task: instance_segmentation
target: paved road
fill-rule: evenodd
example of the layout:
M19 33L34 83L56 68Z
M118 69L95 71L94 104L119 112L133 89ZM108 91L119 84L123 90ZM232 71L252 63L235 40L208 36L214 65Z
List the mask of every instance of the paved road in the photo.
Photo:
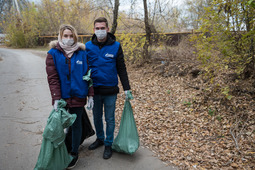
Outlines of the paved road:
M42 139L42 135L47 119L52 108L50 95L47 82L45 70L45 58L39 56L38 53L35 53L30 50L0 48L0 132L0 170L30 170L34 168L40 150ZM166 165L154 156L152 152L141 146L135 154L129 155L114 153L111 159L105 161L102 157L103 151L103 147L100 148L94 151L88 151L87 146L95 140L95 135L89 139L86 140L80 148L80 159L75 169L79 170L83 169L90 170L164 170L178 169ZM89 116L91 120L91 112Z

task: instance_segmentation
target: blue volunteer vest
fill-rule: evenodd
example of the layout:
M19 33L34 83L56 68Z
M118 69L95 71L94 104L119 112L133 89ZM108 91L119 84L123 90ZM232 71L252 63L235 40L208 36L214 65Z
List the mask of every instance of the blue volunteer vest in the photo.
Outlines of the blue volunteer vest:
M113 44L103 46L100 50L99 46L95 45L90 41L85 44L86 46L87 55L90 69L92 70L92 74L93 84L94 87L103 86L117 86L118 84L118 80L116 63L117 55L119 49L120 43L115 41Z
M72 57L68 60L61 51L60 51L56 49L52 48L48 53L52 55L56 69L58 73L60 81L61 87L61 97L65 99L71 97L86 98L86 97L88 93L88 82L83 80L83 76L87 73L88 66L87 65L87 60L86 51L79 50L79 51L74 52ZM68 62L71 62L71 69L69 73L69 71Z

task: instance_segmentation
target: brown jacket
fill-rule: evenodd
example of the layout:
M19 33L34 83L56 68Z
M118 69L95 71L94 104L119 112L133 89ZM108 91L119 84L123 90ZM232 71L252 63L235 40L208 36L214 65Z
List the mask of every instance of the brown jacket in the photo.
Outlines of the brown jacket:
M58 100L61 99L61 90L59 77L53 59L53 58L48 52L46 60L46 69L48 82L52 98L52 104L54 104L54 100ZM67 107L84 107L84 106L86 103L86 98L70 97L72 98L65 99L65 100L67 103ZM69 60L69 59L62 48L60 46L57 40L54 41L50 42L49 46L51 47L49 48L55 48L62 52L63 52L64 56ZM93 87L90 87L89 89L88 96L94 96L94 92ZM81 43L78 43L79 47L77 50L85 50L85 45ZM69 69L70 71L71 64L69 64ZM70 63L72 62L67 62Z

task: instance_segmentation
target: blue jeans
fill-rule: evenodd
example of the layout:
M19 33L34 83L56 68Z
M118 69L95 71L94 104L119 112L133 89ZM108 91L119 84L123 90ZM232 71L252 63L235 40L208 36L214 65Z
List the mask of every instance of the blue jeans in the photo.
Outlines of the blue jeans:
M71 152L76 153L78 153L79 145L80 147L80 142L82 134L82 119L83 107L75 107L73 108L69 108L69 113L72 114L76 114L77 116L76 120L75 121L72 125L71 128L72 126L72 148Z
M113 95L94 95L94 100L93 115L94 123L96 131L97 138L102 141L104 141L104 145L107 146L111 146L113 142L114 137L115 121L115 108L117 96L117 94ZM105 137L103 123L103 118L102 120L103 112L103 107L104 109L105 118L106 124L106 139Z

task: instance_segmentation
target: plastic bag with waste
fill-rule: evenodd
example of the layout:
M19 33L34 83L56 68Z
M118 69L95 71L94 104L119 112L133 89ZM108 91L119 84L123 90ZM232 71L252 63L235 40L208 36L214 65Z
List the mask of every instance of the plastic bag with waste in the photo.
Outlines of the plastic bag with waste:
M55 170L60 169L58 170L65 169L69 164L73 158L70 154L69 156L64 140L65 142L65 137L64 128L71 126L74 122L76 118L76 114L72 114L68 113L64 107L66 106L66 102L62 99L61 99L58 104L58 111L55 111L55 109L53 109L49 117L48 116L47 124L43 133L43 140L42 142L40 151L36 165L34 169L35 170Z
M133 113L132 107L129 100L125 100L124 109L122 114L120 126L118 135L117 136L114 140L112 147L113 150L119 152L121 152L129 154L133 154L139 147L139 138Z

